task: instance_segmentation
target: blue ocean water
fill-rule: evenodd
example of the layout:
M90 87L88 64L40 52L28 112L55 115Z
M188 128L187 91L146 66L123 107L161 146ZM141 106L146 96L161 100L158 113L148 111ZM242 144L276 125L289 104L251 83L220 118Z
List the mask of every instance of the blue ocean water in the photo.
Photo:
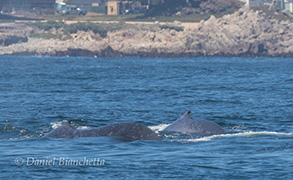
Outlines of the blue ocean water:
M192 179L293 179L293 59L273 58L222 58L218 57L202 58L138 58L134 57L112 58L62 57L0 56L0 175L0 179L151 179L165 179L169 178ZM134 122L146 125L160 135L162 141L146 141L122 142L114 138L108 137L70 139L53 139L41 138L47 133L59 126L65 119L73 119L74 126L81 128L98 127L123 122ZM189 135L165 134L161 130L181 116L187 109L192 111L191 117L210 120L219 124L227 131L226 135L203 137L194 137Z

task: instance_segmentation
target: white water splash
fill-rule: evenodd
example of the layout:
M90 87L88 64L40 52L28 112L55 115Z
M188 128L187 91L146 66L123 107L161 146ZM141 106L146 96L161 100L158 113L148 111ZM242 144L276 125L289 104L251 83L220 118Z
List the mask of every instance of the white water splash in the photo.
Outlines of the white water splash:
M257 132L251 131L244 131L237 133L225 134L208 136L196 138L188 139L182 139L178 140L179 141L188 142L195 142L210 141L217 138L239 137L243 137L250 138L262 136L293 136L293 133L288 133L269 131L261 131ZM170 125L171 124L159 124L161 125L153 126L149 126L150 129L157 133L164 130L166 127ZM176 138L178 138L179 137L173 134L166 134L165 133L164 138L172 139L176 141L177 141ZM242 128L244 127L237 127L234 129Z
M62 120L64 121L50 123L50 124L53 130L54 129L55 129L59 127L65 122L67 122L67 120ZM78 126L77 129L89 129L92 127L84 126Z
M65 120L60 122L56 122L50 123L50 124L53 129L57 129L59 127L63 124L63 122L67 121Z
M209 136L193 139L185 139L182 141L191 142L197 142L206 141L210 141L216 138L234 137L245 137L250 138L262 136L277 136L293 136L293 133L283 133L277 132L261 131L259 132L247 131L245 132L237 133L233 134L229 134L215 135Z
M148 126L150 129L157 133L160 131L164 131L162 130L164 129L171 124L159 124L161 125L153 126Z
M85 130L86 129L90 129L94 127L83 126L79 126L79 127L76 128L78 129Z

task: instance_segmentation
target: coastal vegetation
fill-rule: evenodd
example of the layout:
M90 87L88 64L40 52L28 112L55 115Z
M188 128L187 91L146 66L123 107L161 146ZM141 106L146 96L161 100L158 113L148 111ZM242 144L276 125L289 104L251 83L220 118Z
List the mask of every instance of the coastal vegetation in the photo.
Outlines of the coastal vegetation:
M108 31L112 31L116 29L118 25L114 26L108 26L104 24L85 22L80 22L69 24L59 21L49 21L47 22L42 22L30 23L27 25L37 28L39 31L36 31L30 35L30 37L37 38L49 39L53 39L66 40L71 39L71 34L77 33L78 31L82 31L86 32L91 31L96 34L98 34L102 37L106 37ZM40 31L43 31L43 32L40 33Z
M150 8L149 9L145 14L146 17L163 16L183 16L199 14L207 14L211 13L216 14L223 14L232 13L238 10L243 4L243 3L238 0L163 0L165 1L158 0L154 0L152 4L150 4Z
M104 36L107 34L107 30L103 27L100 25L96 23L92 23L86 22L88 23L81 22L70 24L69 25L64 23L65 22L53 21L50 21L46 22L39 22L31 24L32 26L36 26L36 27L45 31L48 31L52 29L56 29L57 30L62 29L62 31L66 34L71 33L69 34L76 33L78 32L76 31L93 31L95 34L98 33L102 36Z
M184 27L180 26L168 25L160 25L160 29L163 29L174 30L178 32L180 32L184 30Z
M64 40L68 40L73 38L68 34L64 35L60 34L44 33L34 33L29 36L32 38L47 39L53 39Z

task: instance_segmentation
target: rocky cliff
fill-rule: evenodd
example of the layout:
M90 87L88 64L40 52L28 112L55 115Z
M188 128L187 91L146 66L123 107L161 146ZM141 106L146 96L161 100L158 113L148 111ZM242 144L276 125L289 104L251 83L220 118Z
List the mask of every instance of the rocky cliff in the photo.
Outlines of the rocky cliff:
M30 27L23 27L19 30L10 31L9 35L2 30L0 40L0 54L46 55L53 56L135 56L158 57L182 57L205 56L242 56L293 57L293 25L292 21L280 21L274 18L270 18L260 11L254 11L244 7L233 14L227 15L217 19L213 16L206 21L202 21L198 23L191 24L182 31L178 31L175 29L162 28L158 25L146 28L140 24L107 33L107 36L103 37L90 31L86 32L80 31L75 34L71 34L72 39L67 40L49 39L29 38L29 34L35 30ZM179 22L169 24L173 26L185 26ZM14 28L18 30L17 26L24 26L19 24Z

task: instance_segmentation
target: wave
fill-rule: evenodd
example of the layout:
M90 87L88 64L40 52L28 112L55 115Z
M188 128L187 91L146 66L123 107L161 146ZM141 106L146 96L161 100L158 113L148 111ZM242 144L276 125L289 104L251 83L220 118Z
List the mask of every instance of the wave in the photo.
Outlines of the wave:
M189 134L175 133L171 133L165 134L167 133L162 134L163 139L168 139L174 141L196 142L206 141L210 141L219 138L241 137L251 138L265 136L293 136L293 133L289 133L270 131L243 131L243 127L239 126L231 128L234 130L241 131L243 132L238 132L223 134L219 135L205 136L196 136ZM163 131L166 127L170 125L171 124L159 124L161 125L153 126L149 126L149 128L158 134Z
M222 138L239 137L245 137L249 138L265 136L293 136L293 133L287 133L277 132L271 131L273 132L267 131L261 131L257 132L251 131L246 131L244 132L243 132L231 134L214 135L210 136L203 137L192 139L185 139L182 141L191 142L197 142L206 141L210 141L217 138Z

